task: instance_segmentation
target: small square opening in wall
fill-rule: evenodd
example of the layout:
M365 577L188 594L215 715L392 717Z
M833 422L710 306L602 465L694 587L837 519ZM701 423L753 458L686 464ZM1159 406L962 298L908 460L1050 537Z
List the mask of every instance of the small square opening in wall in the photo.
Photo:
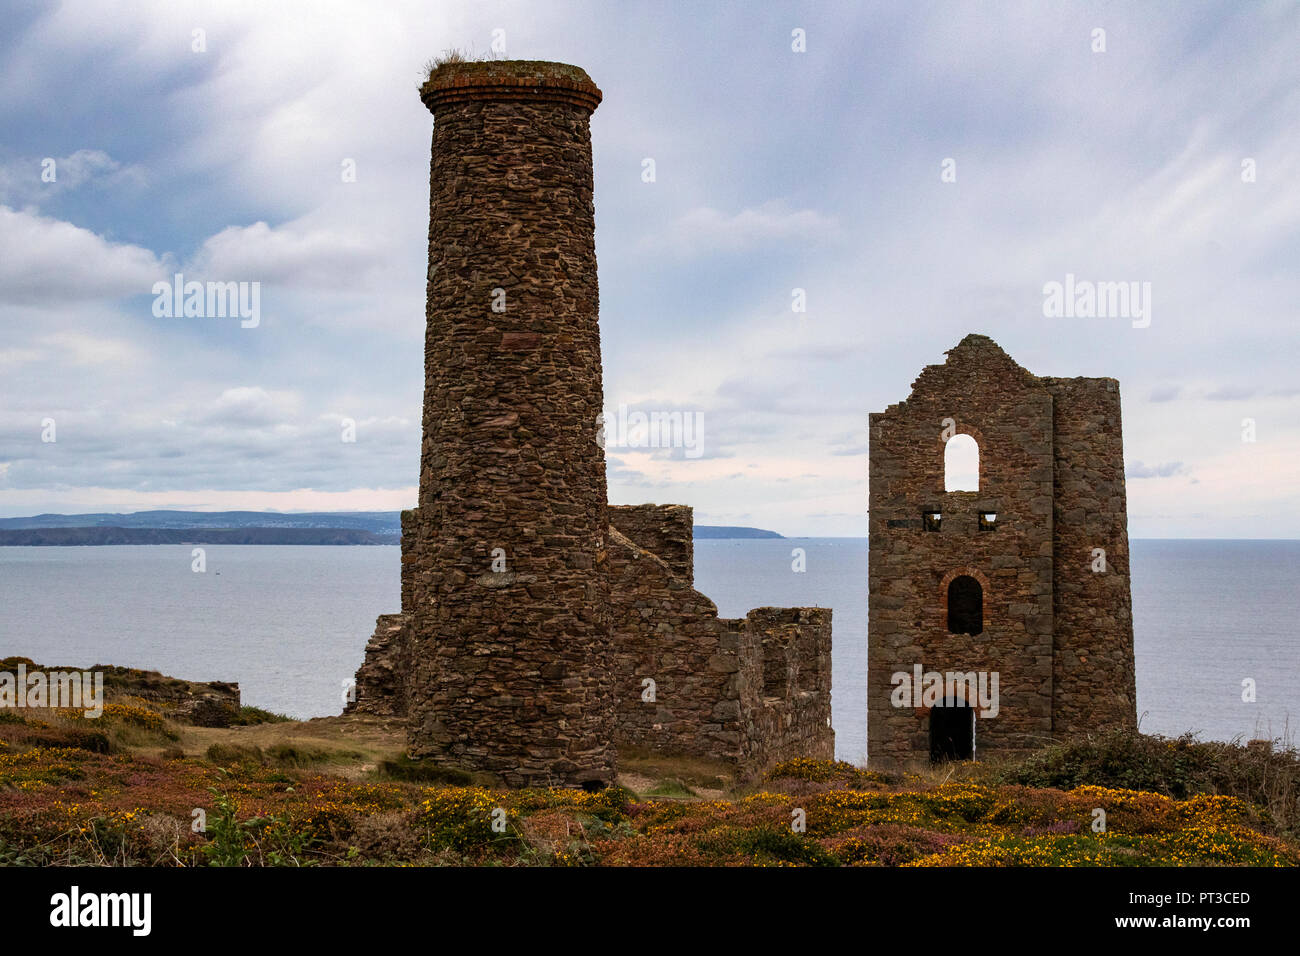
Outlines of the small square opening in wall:
M930 532L939 532L941 529L942 515L939 510L926 510L922 512L922 525L924 530Z
M979 513L979 522L978 526L980 531L993 531L996 527L998 516L996 512L983 511Z

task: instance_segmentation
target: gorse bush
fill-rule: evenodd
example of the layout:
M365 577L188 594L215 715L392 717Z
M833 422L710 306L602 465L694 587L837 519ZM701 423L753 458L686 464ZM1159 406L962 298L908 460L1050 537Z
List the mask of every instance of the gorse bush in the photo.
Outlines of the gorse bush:
M561 809L593 817L607 823L616 823L627 819L630 802L635 799L635 794L622 787L609 787L593 792L561 788L551 789L526 789L514 792L509 799L510 806L518 810Z
M472 787L448 787L430 791L429 796L420 803L421 819L425 829L429 845L433 849L451 849L466 853L479 851L494 843L508 843L514 839L510 824L517 816L504 807L500 796L484 788ZM506 825L504 831L495 829L493 825L498 819Z
M1202 742L1189 735L1173 739L1121 729L1057 744L1029 756L998 774L1001 782L1069 790L1086 785L1153 792L1181 800L1199 794L1221 794L1237 797L1266 814L1266 819L1281 835L1300 836L1300 755L1294 747L1280 741L1252 743L1244 746L1236 742Z
M147 730L158 731L164 731L164 718L159 714L142 706L120 703L109 703L103 706L103 717L118 720L135 725Z
M777 764L766 776L768 781L785 780L799 780L850 787L861 787L876 784L885 785L900 782L897 775L862 769L844 761L817 760L806 758L795 758Z

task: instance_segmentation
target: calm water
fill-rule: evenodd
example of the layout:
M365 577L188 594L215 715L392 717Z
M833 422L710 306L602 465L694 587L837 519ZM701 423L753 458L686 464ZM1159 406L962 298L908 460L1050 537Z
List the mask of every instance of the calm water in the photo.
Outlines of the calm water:
M191 679L239 681L244 702L305 718L336 713L341 709L341 684L354 673L377 614L399 610L399 550L395 547L207 546L207 573L193 573L189 547L129 546L73 548L0 548L0 655L22 654L44 664L84 666L105 663L148 668ZM1131 545L1139 705L1143 730L1169 735L1193 729L1206 738L1281 734L1300 727L1300 647L1294 627L1300 614L1300 541L1136 541ZM697 540L696 583L725 616L738 617L756 605L818 605L834 608L833 707L839 757L860 762L865 756L866 614L866 541L858 539ZM807 552L807 572L791 572L791 550L799 546ZM1256 680L1257 702L1241 702L1241 679Z

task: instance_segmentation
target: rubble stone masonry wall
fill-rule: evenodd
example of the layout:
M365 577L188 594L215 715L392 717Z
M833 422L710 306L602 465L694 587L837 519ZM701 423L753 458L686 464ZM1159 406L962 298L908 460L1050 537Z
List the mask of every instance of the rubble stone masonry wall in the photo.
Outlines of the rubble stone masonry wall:
M694 580L693 553L693 511L689 506L642 504L643 505L609 506L610 524L640 547L653 553L668 565L673 574L689 582Z
M421 95L434 117L431 171L425 397L419 505L405 559L413 576L408 587L410 753L464 769L496 773L509 785L600 785L613 781L608 589L604 563L608 524L604 456L597 437L602 392L589 117L601 95L582 70L557 64L500 61L446 64L433 72Z
M611 530L610 557L617 739L619 747L739 761L745 756L739 700L740 642L741 621L719 619L714 603L694 589L690 580L675 575L667 563L616 530Z
M832 611L828 608L762 608L749 611L744 622L742 647L746 666L740 682L745 745L751 765L762 767L798 757L829 760L834 758L834 733L831 726L831 653Z
M834 735L831 725L831 609L758 607L741 619L719 618L715 604L658 555L611 526L607 562L613 630L609 663L612 676L616 745L634 751L690 756L730 763L747 774L793 757L834 758ZM356 699L346 711L392 717L406 716L412 648L407 613L380 616L356 677ZM611 516L647 541L676 541L677 567L693 566L693 547L679 532L692 526L692 510L684 505L611 508ZM419 550L413 543L414 526L404 523L404 577L413 577ZM655 515L663 515L667 526L655 529Z
M1054 491L1054 670L1053 735L1060 737L1108 727L1136 727L1136 689L1123 452L1120 425L1120 395L1118 382L1107 378L1043 378L1054 399L1055 470Z
M714 603L693 588L691 580L677 575L670 565L617 530L611 530L610 556L616 698L616 739L621 748L721 759L752 771L793 756L832 759L834 734L830 726L831 611L818 608L758 608L742 619L719 619ZM678 527L680 515L670 515Z

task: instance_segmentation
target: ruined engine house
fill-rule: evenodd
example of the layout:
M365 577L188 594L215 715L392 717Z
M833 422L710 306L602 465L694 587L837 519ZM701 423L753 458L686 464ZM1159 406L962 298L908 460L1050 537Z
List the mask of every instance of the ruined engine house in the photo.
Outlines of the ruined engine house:
M1118 382L1111 378L1040 378L1023 369L986 335L968 335L938 364L923 369L906 400L870 417L868 752L871 765L887 767L918 760L967 759L979 753L1028 749L1071 734L1137 723L1125 486ZM943 676L939 689L927 675Z

